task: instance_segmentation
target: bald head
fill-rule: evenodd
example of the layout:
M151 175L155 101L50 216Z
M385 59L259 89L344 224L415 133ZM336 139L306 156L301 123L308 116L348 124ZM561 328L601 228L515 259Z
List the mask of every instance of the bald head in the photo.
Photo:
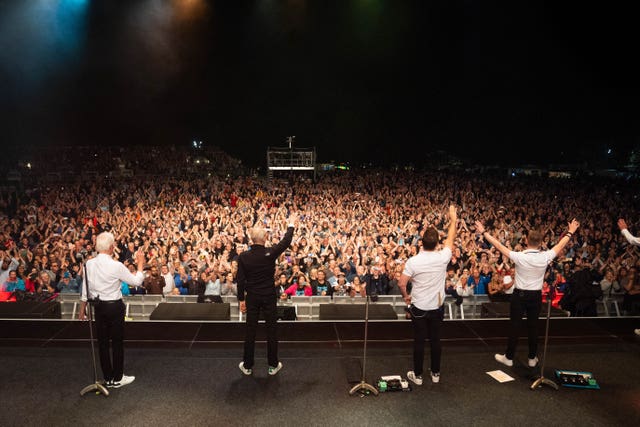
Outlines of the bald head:
M251 228L249 232L249 236L253 244L264 245L266 240L267 232L265 228L258 226Z

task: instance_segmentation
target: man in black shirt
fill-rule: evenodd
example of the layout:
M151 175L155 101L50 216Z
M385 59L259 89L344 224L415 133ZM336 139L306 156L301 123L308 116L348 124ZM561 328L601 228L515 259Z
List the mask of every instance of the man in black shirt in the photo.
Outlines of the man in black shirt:
M291 214L288 219L287 231L281 241L272 247L265 247L268 231L260 226L253 227L249 233L252 243L251 248L238 256L238 271L237 278L239 307L241 312L246 313L246 330L243 360L239 365L240 370L246 375L251 375L254 362L255 339L260 310L263 310L267 331L267 355L270 375L275 375L282 367L282 363L278 361L277 322L277 297L274 282L276 260L291 244L295 224L297 220L297 215Z

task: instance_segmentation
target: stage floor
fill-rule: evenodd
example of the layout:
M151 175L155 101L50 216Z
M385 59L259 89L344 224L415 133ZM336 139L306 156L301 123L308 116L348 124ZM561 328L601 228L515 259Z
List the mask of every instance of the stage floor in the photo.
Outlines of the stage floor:
M637 425L640 415L640 339L632 334L639 319L576 319L553 322L544 377L552 378L555 369L593 372L601 390L542 387L532 392L529 387L539 372L526 366L526 340L520 341L514 367L508 368L495 362L492 354L504 351L506 324L505 320L445 321L441 383L433 385L426 376L424 385L409 392L389 392L374 396L349 396L349 389L361 379L363 322L281 322L280 358L285 367L275 378L267 375L264 343L258 343L253 377L244 377L237 368L241 358L242 324L216 323L139 322L127 324L125 374L137 376L135 383L113 391L109 397L79 394L80 390L93 381L88 340L77 335L87 335L86 322L43 321L35 328L12 321L1 321L0 395L5 407L1 425L232 425L338 425L342 426L391 425L525 425L616 426ZM380 375L405 375L411 367L411 331L408 322L370 322L366 380L373 384ZM485 372L501 369L516 380L500 384ZM26 329L36 330L38 336L24 337Z

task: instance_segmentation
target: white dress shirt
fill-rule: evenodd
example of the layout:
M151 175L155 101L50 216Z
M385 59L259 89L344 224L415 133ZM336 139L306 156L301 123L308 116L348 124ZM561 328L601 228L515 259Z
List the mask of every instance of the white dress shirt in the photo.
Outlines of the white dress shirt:
M543 286L544 276L547 267L556 256L555 251L549 250L542 252L538 250L528 249L521 252L510 251L509 258L514 262L516 270L514 288L522 290L541 290Z
M450 247L446 247L439 251L422 251L408 260L405 264L403 274L409 277L412 284L411 295L411 301L414 306L424 311L437 309L442 305L444 298L446 272L446 268L451 258L452 254Z
M627 229L620 230L622 234L630 244L640 246L640 238L638 237L633 236Z
M145 278L143 272L138 272L134 275L120 262L115 260L106 254L100 253L94 258L86 262L86 276L88 281L89 293L91 298L99 297L101 301L110 301L122 299L121 286L121 281L133 286L140 286ZM82 286L81 301L87 301L86 290L86 286Z

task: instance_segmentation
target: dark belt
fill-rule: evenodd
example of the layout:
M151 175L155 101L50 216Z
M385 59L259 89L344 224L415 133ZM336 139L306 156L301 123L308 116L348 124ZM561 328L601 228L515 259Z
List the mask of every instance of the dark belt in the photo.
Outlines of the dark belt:
M117 299L119 300L100 300L99 303L102 304L109 304L122 303L122 299Z
M541 294L542 292L542 290L529 290L515 289L514 293L515 292L517 292L521 295L519 296L532 295Z

